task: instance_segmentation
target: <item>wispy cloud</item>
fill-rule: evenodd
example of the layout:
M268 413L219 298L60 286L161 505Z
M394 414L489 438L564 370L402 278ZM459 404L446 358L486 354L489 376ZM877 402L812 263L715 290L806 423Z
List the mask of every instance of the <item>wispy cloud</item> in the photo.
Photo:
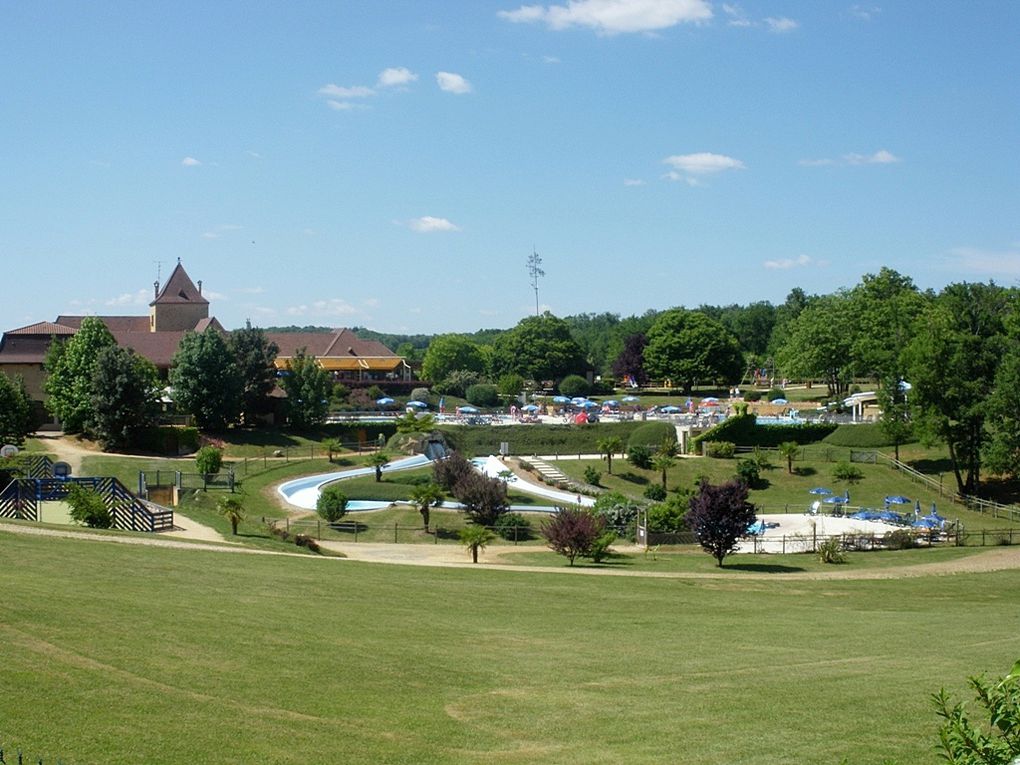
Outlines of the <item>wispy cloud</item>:
M328 99L326 103L332 109L337 111L358 110L364 110L370 108L364 104L347 101L340 101L333 99Z
M722 8L723 12L728 18L727 22L728 26L745 28L762 27L771 32L778 33L791 32L800 26L796 20L786 17L767 17L758 21L749 17L742 7L736 4L723 3Z
M151 292L145 289L141 289L133 293L122 293L116 297L105 300L104 304L111 307L122 306L132 306L147 305L151 300Z
M430 216L424 216L407 221L407 227L414 231L421 233L444 232L453 232L460 231L460 228L449 220L445 218Z
M645 185L645 181L641 179L625 178L623 181L623 185L627 187L632 187L641 186Z
M201 238L213 240L218 239L225 232L242 230L243 226L236 224L221 224L201 234Z
M455 73L440 71L435 75L438 86L443 91L455 94L465 94L472 92L472 85L462 76Z
M181 162L182 165L188 167L194 167L199 166L203 163L195 158L190 156L186 156Z
M379 73L377 81L377 87L393 87L402 86L418 80L418 75L405 67L393 67L384 69Z
M497 15L504 20L516 23L541 23L553 30L562 30L574 27L589 28L602 35L613 35L623 33L651 33L686 23L703 23L709 21L713 16L710 4L705 0L570 0L564 5L523 5L515 10L499 11Z
M541 59L543 63L550 64L557 64L561 63L561 59L558 57L550 55L543 55Z
M333 298L326 300L317 300L307 304L303 304L287 307L284 312L290 316L332 317L339 316L349 316L358 314L358 309L345 300L338 298Z
M884 148L870 154L850 153L844 155L837 160L830 158L806 159L799 160L798 164L802 166L813 167L840 165L894 164L903 161L898 157Z
M683 155L675 155L665 158L662 162L672 168L664 175L667 179L675 181L685 181L692 186L700 185L699 178L730 170L738 170L745 169L744 163L737 159L724 155L707 152L701 152Z
M344 99L349 98L362 98L369 97L375 94L374 90L368 87L362 86L343 87L331 83L321 87L317 92L321 95L336 98Z
M973 275L1011 279L1020 277L1020 243L1014 243L1011 247L1004 250L990 250L972 247L959 247L951 250L947 259L947 265L954 270L958 270L969 275Z
M763 263L764 268L775 270L784 270L799 267L807 267L815 262L807 255L803 254L794 259L788 258L783 259L767 260Z
M882 10L876 6L868 6L856 4L849 9L851 15L856 18L863 21L872 21Z
M769 31L776 33L782 33L794 30L799 27L799 23L795 20L785 17L766 17L764 22Z

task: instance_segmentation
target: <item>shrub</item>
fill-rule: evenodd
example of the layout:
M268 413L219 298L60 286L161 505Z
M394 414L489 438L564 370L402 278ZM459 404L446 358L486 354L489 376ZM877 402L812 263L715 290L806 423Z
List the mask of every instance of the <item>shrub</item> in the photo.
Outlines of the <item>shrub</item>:
M205 446L198 450L195 458L197 471L204 475L214 475L219 473L222 466L222 450L213 446Z
M627 459L632 466L641 469L651 469L652 465L652 450L649 446L643 445L634 445L629 448L627 454Z
M724 459L732 458L735 453L735 444L727 441L709 441L705 443L705 456Z
M376 384L373 384L366 389L366 394L374 401L385 396L386 394L383 388Z
M500 395L510 398L516 398L525 388L525 380L521 375L514 373L502 375L497 381L497 388Z
M135 446L141 451L165 455L175 455L193 452L198 449L199 441L199 432L197 428L191 427L165 426L154 426L141 429L135 434Z
M845 481L849 483L856 483L864 478L863 472L856 466L846 460L842 460L835 465L832 471L832 476L835 481Z
M690 493L671 494L665 502L654 504L648 508L647 517L648 531L662 533L673 533L689 531L685 520L689 507Z
M605 531L596 538L585 557L589 557L595 563L600 563L606 558L610 556L612 552L610 548L617 538L616 532L611 531Z
M909 529L898 529L886 533L883 538L883 544L887 549L898 550L910 549L916 546L916 540L914 535Z
M515 512L509 512L501 515L496 521L494 528L496 533L505 540L526 540L532 538L532 528L530 522L520 514Z
M425 403L431 403L429 388L417 387L412 390L410 396L411 400L421 401Z
M836 446L855 448L878 448L894 445L893 441L887 436L882 427L881 423L861 423L841 425L823 439L824 443ZM912 440L907 437L906 442Z
M833 537L825 540L818 545L817 552L819 561L828 564L842 564L846 562L846 556L843 550L839 539Z
M464 396L467 388L481 381L481 378L478 373L468 370L457 370L452 372L443 380L433 385L433 389L436 394L454 396Z
M321 492L316 504L316 509L319 515L329 523L334 523L340 520L347 512L348 498L339 485L332 485L324 488Z
M598 516L603 519L607 525L617 529L624 528L633 523L637 515L637 505L631 500L619 492L606 492L596 498L592 511Z
M586 396L590 393L591 386L585 378L575 374L566 376L559 384L559 390L562 395L572 398L582 396Z
M760 426L756 424L756 417L752 414L731 417L693 439L693 444L696 449L701 442L722 441L730 441L743 446L753 446L772 447L786 441L792 441L802 445L820 441L837 429L837 425L830 423L810 423Z
M760 469L757 462L752 459L739 459L736 464L736 471L737 477L750 487L756 487L760 481Z
M745 393L743 397L744 401L751 402L756 402L762 399L762 394L758 391L754 390L750 390Z
M466 389L465 396L468 402L475 406L490 407L498 405L499 401L498 389L495 385L487 383L477 383L470 386Z
M108 529L112 526L113 518L102 497L94 491L78 484L73 484L69 489L66 502L70 507L69 514L72 520L79 524L94 528Z
M594 486L598 486L601 478L601 472L593 466L589 465L584 468L584 478L586 482Z
M648 422L642 424L634 429L627 442L628 451L632 446L646 446L653 450L657 448L665 440L676 441L676 429L672 424L665 422Z
M786 392L780 388L776 388L774 387L769 390L766 395L768 401L771 402L777 399L786 399Z
M668 493L665 487L658 483L650 484L643 490L643 496L651 501L660 502L666 499Z

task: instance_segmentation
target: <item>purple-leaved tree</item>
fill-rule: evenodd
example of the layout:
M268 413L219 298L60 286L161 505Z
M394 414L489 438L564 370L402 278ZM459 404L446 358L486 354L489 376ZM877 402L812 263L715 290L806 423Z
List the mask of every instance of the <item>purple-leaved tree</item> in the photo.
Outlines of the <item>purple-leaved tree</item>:
M748 488L742 481L732 481L716 486L703 480L698 491L690 500L689 511L685 517L686 523L695 535L702 547L714 557L720 567L726 555L734 551L740 538L746 535L748 527L756 521L754 507L748 500Z

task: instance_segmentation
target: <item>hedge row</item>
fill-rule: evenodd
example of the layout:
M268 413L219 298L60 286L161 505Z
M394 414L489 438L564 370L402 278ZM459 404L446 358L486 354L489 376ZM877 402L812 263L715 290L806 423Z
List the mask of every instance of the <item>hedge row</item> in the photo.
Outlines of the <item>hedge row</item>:
M702 441L728 441L740 446L750 446L773 447L785 442L794 442L800 444L808 444L820 442L833 432L839 426L829 423L808 423L796 425L778 425L760 426L756 424L756 417L752 414L732 417L696 437L692 441L693 450L698 453Z
M832 433L824 439L825 443L835 446L857 448L879 448L893 445L892 441L886 436L880 424L863 424L841 425Z
M622 423L599 423L583 425L520 425L494 426L439 426L451 446L467 457L498 454L501 442L509 443L510 453L516 455L597 453L597 442L602 439L617 436L626 444L634 430L643 423L626 422Z
M199 443L199 430L194 427L166 426L154 426L140 430L135 441L135 448L140 451L163 455L175 456L197 451Z

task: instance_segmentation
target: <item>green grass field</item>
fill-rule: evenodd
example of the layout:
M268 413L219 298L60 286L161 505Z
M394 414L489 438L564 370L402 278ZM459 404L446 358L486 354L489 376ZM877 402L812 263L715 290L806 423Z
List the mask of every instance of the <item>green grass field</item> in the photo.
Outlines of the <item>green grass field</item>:
M73 763L660 763L883 763L932 763L935 722L927 697L941 686L963 695L966 676L981 671L1002 674L1020 654L1020 572L877 581L675 580L373 565L326 559L228 554L20 536L0 531L0 583L4 596L0 626L0 740L8 751L19 747L46 761Z

